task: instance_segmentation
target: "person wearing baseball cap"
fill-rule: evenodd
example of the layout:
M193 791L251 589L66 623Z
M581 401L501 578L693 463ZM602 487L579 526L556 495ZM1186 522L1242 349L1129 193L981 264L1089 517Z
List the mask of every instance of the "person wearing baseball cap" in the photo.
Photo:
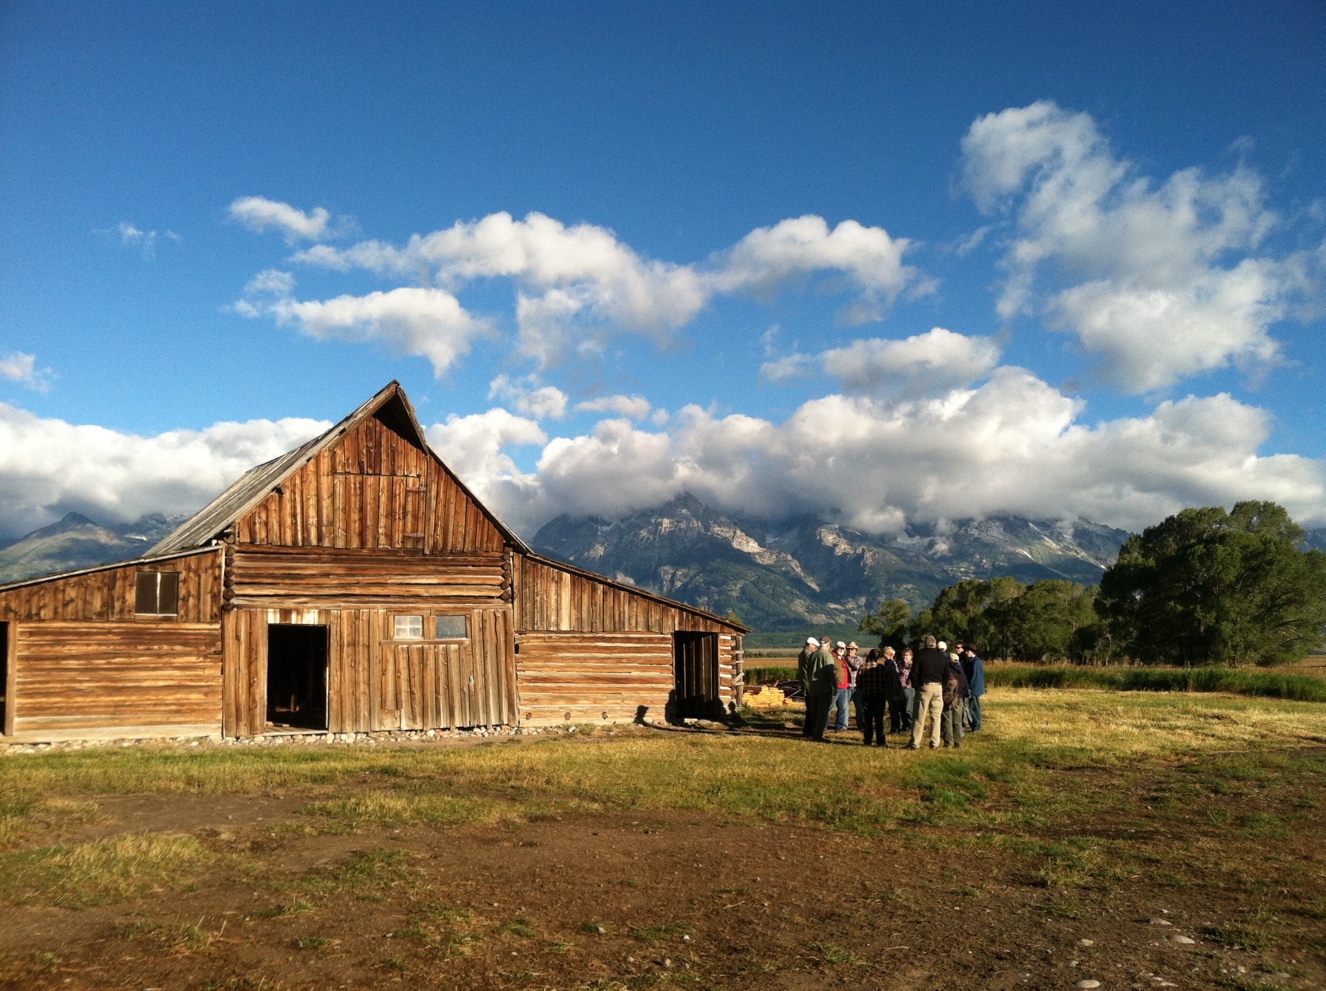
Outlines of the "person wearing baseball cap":
M836 674L838 666L825 641L811 656L808 662L809 684L806 701L806 706L811 739L817 742L824 742L830 711L830 704L834 696L837 682Z
M820 646L820 641L813 636L809 636L806 640L804 645L798 656L798 679L801 685L803 700L808 699L810 683L809 661L812 655ZM807 704L806 716L803 722L802 735L806 737L811 737L810 708Z

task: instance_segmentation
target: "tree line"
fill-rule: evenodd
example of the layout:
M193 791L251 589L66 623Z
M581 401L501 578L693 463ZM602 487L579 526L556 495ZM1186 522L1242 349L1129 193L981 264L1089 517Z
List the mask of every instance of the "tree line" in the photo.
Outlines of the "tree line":
M964 580L941 590L932 604L915 616L905 599L887 600L860 621L859 630L880 637L880 645L913 646L927 634L981 645L987 656L1044 662L1105 663L1125 661L1180 666L1278 665L1299 660L1326 642L1326 553L1299 549L1305 533L1282 507L1272 502L1246 501L1227 511L1222 507L1188 508L1129 538L1097 587L1050 579L1024 584L1011 577Z

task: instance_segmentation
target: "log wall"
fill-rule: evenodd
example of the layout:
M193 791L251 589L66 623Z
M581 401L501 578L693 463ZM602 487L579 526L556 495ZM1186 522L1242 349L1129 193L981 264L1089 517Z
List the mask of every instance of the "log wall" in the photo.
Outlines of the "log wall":
M10 624L13 665L13 731L16 738L54 739L125 735L189 735L219 732L221 721L221 648L219 627L213 624L158 622L35 622Z
M57 577L0 591L0 620L31 621L115 621L153 623L213 623L218 622L221 598L220 549L209 549L197 554L161 559L147 563L105 568L65 577ZM134 612L136 575L139 570L179 573L179 602L177 617L136 616Z
M517 660L521 723L534 725L568 722L623 722L635 719L639 706L647 706L649 719L661 720L674 684L673 636L669 633L630 633L590 634L558 632L523 632L518 635L519 649ZM724 705L733 698L736 650L739 638L730 634L719 634L720 695Z
M239 543L358 549L413 549L427 554L502 553L504 537L476 501L466 493L452 474L432 455L373 415L360 422L292 475L235 525Z
M401 600L489 604L504 597L509 587L509 571L505 554L426 556L417 551L354 551L334 549L239 545L230 560L227 584L234 589L234 605L291 608L311 608L378 605L393 606Z
M513 560L518 673L521 722L537 724L570 721L621 721L635 718L639 706L649 706L649 719L660 718L674 685L674 632L681 630L718 633L720 698L724 705L739 698L741 675L741 639L729 625L695 611L552 563L517 554Z

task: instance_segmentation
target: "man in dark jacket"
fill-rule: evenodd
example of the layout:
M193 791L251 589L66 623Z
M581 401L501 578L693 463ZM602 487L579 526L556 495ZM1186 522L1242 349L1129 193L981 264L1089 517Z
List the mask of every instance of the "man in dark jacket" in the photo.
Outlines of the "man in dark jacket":
M871 650L857 678L856 695L858 718L858 727L862 730L864 745L888 746L884 724L889 684L888 673L884 665L880 663L879 650ZM891 665L892 648L886 648Z
M985 693L985 678L983 661L977 654L974 645L966 645L962 662L962 666L967 677L971 694L967 700L967 713L970 731L975 732L980 731L982 726L981 711L981 698Z
M910 705L899 662L895 656L894 647L885 647L879 663L885 672L886 690L890 719L889 731L896 733L910 730Z
M838 666L824 641L808 660L808 672L809 678L806 702L807 716L811 729L810 738L822 743L825 739L831 703L837 691L838 677Z
M811 656L820 646L819 640L814 637L808 637L805 644L798 656L798 676L801 686L803 700L807 698L810 683L809 668L809 661ZM803 722L802 735L808 737L812 736L810 717L810 709L807 704L805 718Z
M928 714L931 720L930 747L934 749L940 747L943 704L942 693L948 670L949 660L946 654L937 648L935 636L927 636L921 650L916 653L911 672L910 681L917 694L917 700L911 740L906 749L918 750Z

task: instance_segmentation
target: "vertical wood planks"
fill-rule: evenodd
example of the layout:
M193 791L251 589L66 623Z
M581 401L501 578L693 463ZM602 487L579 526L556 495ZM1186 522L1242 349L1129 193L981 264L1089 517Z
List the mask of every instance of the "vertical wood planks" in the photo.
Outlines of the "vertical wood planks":
M13 736L16 704L17 700L15 690L17 674L17 644L21 629L20 624L8 621L7 637L5 646L6 654L6 672L4 725L0 729L8 736Z
M0 620L167 622L193 623L218 621L220 597L220 548L208 548L197 553L133 564L106 567L84 573L25 584L0 592ZM173 572L179 575L179 599L177 615L172 618L135 616L136 573L140 570Z
M411 549L424 553L501 552L506 541L480 505L463 491L449 471L432 456L375 416L369 416L333 440L332 444L289 475L236 524L240 543L373 549Z

